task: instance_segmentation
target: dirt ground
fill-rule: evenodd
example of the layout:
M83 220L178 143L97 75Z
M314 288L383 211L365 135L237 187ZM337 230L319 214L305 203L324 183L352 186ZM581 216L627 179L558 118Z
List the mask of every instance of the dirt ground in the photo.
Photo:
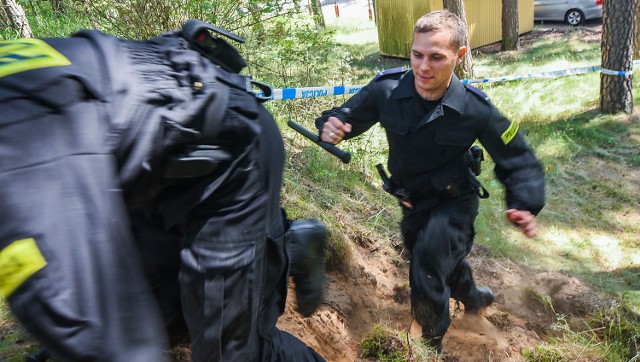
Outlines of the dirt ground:
M499 361L509 362L522 360L522 350L540 343L550 334L549 326L554 320L555 312L577 318L607 301L598 297L596 293L572 276L553 272L538 272L513 262L491 258L486 252L476 247L469 258L478 284L491 287L496 295L496 302L480 316L465 317L463 307L452 300L450 304L452 324L443 341L444 351L441 361L474 362ZM331 362L348 362L361 361L360 341L377 323L388 329L420 337L420 327L412 320L408 295L408 263L398 263L394 250L367 250L355 246L353 263L348 270L330 275L325 302L315 314L308 318L303 318L293 310L295 301L291 290L286 314L280 320L279 327L300 338Z
M608 302L574 277L554 272L535 271L510 261L493 258L485 251L476 246L469 257L478 285L490 286L496 294L496 302L484 311L482 316L464 317L463 306L451 301L452 324L443 341L444 351L440 361L484 362L489 361L519 361L523 359L522 350L543 342L551 333L549 327L558 312L576 319L594 308ZM300 338L331 362L347 362L362 361L360 342L376 323L388 329L420 337L420 327L412 320L408 292L408 262L403 262L396 250L372 249L362 248L368 243L354 243L352 263L346 270L330 273L325 301L318 311L309 318L303 318L294 311L294 294L291 288L286 314L279 320L279 327ZM569 30L564 24L537 25L536 30L521 37L521 46L525 47L542 36L560 40L567 36ZM573 31L580 31L585 38L596 41L600 38L601 22L591 22L584 27ZM499 43L474 50L483 53L499 51Z

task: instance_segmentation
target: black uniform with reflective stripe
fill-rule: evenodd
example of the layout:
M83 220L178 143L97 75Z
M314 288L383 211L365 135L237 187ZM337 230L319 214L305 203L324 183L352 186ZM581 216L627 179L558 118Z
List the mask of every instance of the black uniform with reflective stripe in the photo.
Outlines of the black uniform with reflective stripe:
M388 166L393 182L406 190L417 200L432 198L443 192L448 185L458 188L457 192L464 193L472 192L472 188L468 181L465 154L474 141L479 140L495 162L495 174L505 186L507 207L530 211L537 215L544 205L544 187L543 174L539 163L521 134L517 133L505 143L501 136L514 127L479 91L463 85L454 75L450 86L439 105L429 114L424 114L419 95L415 92L414 77L411 71L399 69L394 72L377 77L341 106L350 108L352 113L348 121L353 127L353 132L347 134L346 139L358 136L379 122L386 131L389 144L389 155ZM324 113L317 123L319 129L329 115L341 118L337 107Z
M476 306L479 300L479 292L465 258L471 250L475 233L473 224L478 212L477 181L468 168L466 153L475 141L479 140L495 162L495 173L506 189L506 202L508 207L538 213L544 205L544 179L541 165L524 139L517 131L517 126L501 115L484 94L474 88L465 86L454 74L448 89L442 99L426 113L424 100L416 93L412 71L398 68L382 73L342 105L327 111L315 122L319 130L330 115L352 124L352 132L346 135L346 139L358 136L378 122L385 129L389 145L388 166L393 184L409 192L414 209L403 207L402 233L405 245L411 253L410 279L413 316L421 324L424 339L439 341L446 332L450 323L449 298L453 297L469 306ZM342 108L349 108L352 112L347 120L343 118Z

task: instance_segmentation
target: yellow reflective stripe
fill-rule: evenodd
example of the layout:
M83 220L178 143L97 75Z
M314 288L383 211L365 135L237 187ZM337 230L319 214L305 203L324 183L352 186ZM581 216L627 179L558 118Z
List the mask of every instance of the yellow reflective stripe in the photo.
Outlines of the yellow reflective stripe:
M70 65L71 63L65 56L43 41L39 39L27 39L4 42L0 42L0 77L39 68Z
M501 137L504 144L506 145L516 136L518 129L518 125L514 122L512 122L507 130L503 133Z
M33 238L29 238L15 241L0 251L0 294L6 298L10 296L21 284L38 271L44 267L47 263Z

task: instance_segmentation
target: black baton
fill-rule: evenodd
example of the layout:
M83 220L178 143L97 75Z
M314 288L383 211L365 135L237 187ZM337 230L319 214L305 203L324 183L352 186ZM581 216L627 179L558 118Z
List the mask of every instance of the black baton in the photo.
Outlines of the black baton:
M340 149L334 145L327 142L321 141L319 136L293 121L289 120L287 124L290 127L307 138L321 147L333 155L337 157L344 163L349 163L351 157L350 153L344 151Z

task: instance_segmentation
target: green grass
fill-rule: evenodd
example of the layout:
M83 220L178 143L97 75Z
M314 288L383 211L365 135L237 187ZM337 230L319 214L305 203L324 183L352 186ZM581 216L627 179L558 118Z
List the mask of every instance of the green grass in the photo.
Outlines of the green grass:
M367 43L375 43L377 47L377 30L374 22L366 19L359 19L347 18L341 17L343 18L334 18L326 23L326 29L336 31L336 41L342 44L349 45L355 45Z
M38 345L34 339L25 332L15 321L11 315L6 301L0 299L0 361L13 362L23 362L27 355L38 351Z
M92 27L87 17L75 12L71 9L64 15L54 15L49 6L50 2L40 2L35 14L31 11L25 8L31 29L35 37L61 37L68 36L81 29L87 29ZM19 35L16 31L9 27L4 28L0 26L0 41L14 39Z
M387 330L380 325L375 325L369 333L364 336L361 342L361 349L362 347L361 357L368 360L371 359L381 362L400 362L407 361L408 357L407 348L401 337Z

